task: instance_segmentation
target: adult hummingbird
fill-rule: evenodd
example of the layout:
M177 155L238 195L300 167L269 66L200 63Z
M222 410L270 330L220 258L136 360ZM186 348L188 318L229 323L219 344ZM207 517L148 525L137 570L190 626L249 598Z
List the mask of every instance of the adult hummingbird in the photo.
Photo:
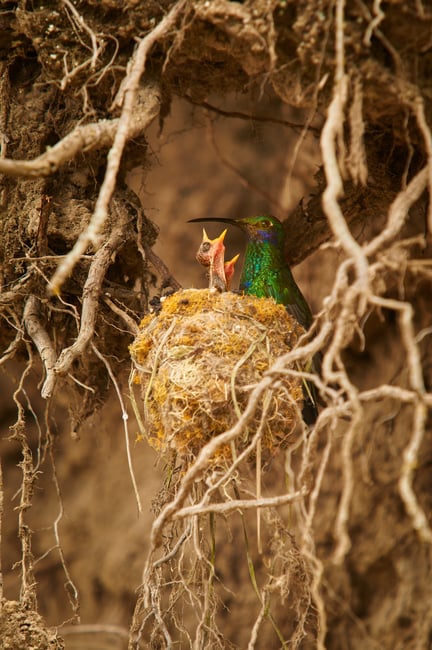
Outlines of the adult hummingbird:
M247 236L247 244L243 267L241 274L239 288L241 292L259 297L272 297L276 302L284 305L288 311L305 330L309 329L313 320L311 310L302 293L295 281L284 254L285 238L285 232L282 223L276 218L272 216L256 216L236 220L221 218L201 218L189 220L193 222L219 222L229 224L240 228ZM312 424L316 419L317 415L315 386L305 383L304 396L303 417L308 424ZM319 358L313 358L312 363L314 370L319 368Z

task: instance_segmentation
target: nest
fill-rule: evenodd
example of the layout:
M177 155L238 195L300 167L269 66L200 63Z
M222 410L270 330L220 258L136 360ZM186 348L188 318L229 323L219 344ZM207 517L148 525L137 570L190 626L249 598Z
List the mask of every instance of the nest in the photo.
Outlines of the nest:
M200 290L191 289L177 292L163 301L161 311L144 318L140 326L140 331L130 349L134 365L133 383L141 386L142 409L137 405L143 432L153 447L163 453L173 449L183 458L193 460L205 444L213 437L225 431L237 422L248 400L250 392L277 358L291 349L304 332L295 319L288 315L284 307L270 299L238 295L230 292L214 293L206 289ZM286 375L265 393L240 440L235 441L237 453L247 446L259 428L261 435L261 448L268 455L291 442L303 397L301 379ZM221 447L215 461L231 458L232 447Z

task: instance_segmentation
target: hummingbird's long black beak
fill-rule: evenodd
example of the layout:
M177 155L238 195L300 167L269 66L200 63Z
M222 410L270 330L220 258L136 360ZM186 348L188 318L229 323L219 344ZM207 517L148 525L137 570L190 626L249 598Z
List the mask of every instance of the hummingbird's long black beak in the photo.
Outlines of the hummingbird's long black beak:
M245 225L241 220L237 220L225 218L214 218L208 217L210 218L197 218L189 220L188 219L188 223L197 222L211 222L224 223L228 224L233 225L245 231Z

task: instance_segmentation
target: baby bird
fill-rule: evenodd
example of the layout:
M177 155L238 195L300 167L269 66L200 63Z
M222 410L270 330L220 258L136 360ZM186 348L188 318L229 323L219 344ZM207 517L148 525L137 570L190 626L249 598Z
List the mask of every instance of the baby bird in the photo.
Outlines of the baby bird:
M210 290L222 292L228 290L234 273L235 264L238 259L239 255L234 256L230 261L224 262L225 247L223 242L227 231L226 229L216 238L212 240L208 236L204 228L203 230L203 239L197 252L196 258L199 263L208 269L209 285Z
M226 284L226 290L229 291L230 289L231 283L235 270L235 265L240 256L240 254L236 254L230 261L224 263L224 269Z

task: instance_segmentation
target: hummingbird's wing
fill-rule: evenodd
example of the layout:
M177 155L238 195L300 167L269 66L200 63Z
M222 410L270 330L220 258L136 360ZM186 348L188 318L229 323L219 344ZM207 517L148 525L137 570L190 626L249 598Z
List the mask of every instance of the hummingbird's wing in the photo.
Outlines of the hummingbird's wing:
M291 302L284 303L286 308L287 312L294 317L297 321L299 323L307 330L310 325L311 320L308 312L309 310L305 310L303 306L297 302L293 301Z
M300 290L296 284L292 275L285 270L280 272L276 271L267 275L267 295L272 297L278 302L283 304L289 314L295 318L299 324L303 326L305 330L309 329L313 319L309 306ZM304 402L302 412L304 421L309 425L313 425L317 418L318 414L317 406L318 396L316 388L314 384L303 379L303 386ZM320 360L320 355L315 355L307 364L305 369L309 372L320 372L321 363Z
M292 315L305 330L308 330L313 320L309 306L294 279L291 273L288 269L278 270L277 269L267 275L265 280L267 285L265 295L272 297L279 303L283 304L286 308L287 312Z

